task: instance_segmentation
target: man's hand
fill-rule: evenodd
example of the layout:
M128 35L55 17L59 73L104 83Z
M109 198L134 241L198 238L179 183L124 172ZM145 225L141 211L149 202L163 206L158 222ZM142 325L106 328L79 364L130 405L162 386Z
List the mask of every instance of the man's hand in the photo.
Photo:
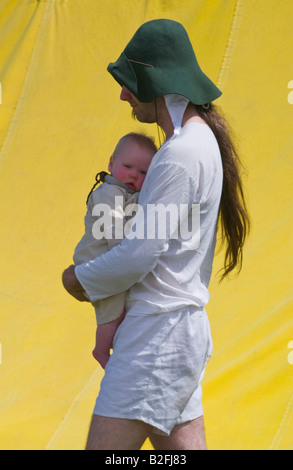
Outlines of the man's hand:
M89 302L89 299L86 298L83 293L84 289L83 288L79 282L75 274L75 266L71 265L63 272L62 279L63 285L65 289L66 289L68 293L81 302L85 302L85 301Z

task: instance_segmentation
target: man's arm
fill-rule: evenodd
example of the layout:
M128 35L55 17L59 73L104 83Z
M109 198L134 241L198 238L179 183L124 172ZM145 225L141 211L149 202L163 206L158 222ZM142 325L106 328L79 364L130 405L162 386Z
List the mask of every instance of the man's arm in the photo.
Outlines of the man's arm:
M171 167L164 164L158 164L151 176L151 186L144 198L143 205L133 221L136 237L130 239L131 233L117 246L99 257L87 263L76 266L75 273L77 279L89 296L92 301L99 300L121 292L127 291L131 286L140 281L155 268L161 255L168 250L169 238L149 237L148 230L152 228L150 222L155 220L152 216L152 208L161 203L166 207L171 204L179 208L181 204L189 204L194 193L193 183L183 166L174 163ZM179 221L175 218L172 222L171 232L177 228ZM145 235L139 239L140 234Z

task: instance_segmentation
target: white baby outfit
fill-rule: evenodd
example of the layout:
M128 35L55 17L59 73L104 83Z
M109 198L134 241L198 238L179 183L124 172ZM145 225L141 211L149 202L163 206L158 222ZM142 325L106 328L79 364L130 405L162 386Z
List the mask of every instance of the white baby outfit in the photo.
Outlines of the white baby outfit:
M92 192L88 200L87 207L87 212L84 220L85 228L85 232L82 238L75 248L73 259L75 265L81 264L96 258L109 250L122 241L125 231L125 225L130 218L125 214L126 207L131 208L132 205L137 203L138 193L129 188L111 175L106 175L102 184ZM107 298L91 302L95 308L97 323L99 325L112 321L119 317L123 312L125 305L125 291ZM98 219L98 212L101 212L103 219L109 221L109 226L101 227L104 231L104 237L97 239L95 235L95 225ZM115 236L115 227L116 229L116 239Z

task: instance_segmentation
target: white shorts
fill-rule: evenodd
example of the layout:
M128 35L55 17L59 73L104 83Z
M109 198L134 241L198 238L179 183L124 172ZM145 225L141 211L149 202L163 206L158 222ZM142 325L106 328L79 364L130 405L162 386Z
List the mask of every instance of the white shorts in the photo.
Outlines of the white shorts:
M94 410L94 414L108 417L140 420L153 426L155 432L169 435L174 426L197 418L203 415L201 381L203 377L206 365L212 353L212 343L209 322L204 308L186 308L180 311L148 316L126 316L116 333L114 340L114 350L106 367L104 376Z

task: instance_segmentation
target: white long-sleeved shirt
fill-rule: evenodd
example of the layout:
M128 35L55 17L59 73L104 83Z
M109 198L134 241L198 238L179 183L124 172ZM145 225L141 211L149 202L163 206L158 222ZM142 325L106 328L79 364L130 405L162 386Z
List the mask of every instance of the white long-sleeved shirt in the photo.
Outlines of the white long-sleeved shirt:
M220 151L214 135L207 125L193 122L184 126L179 136L166 142L154 156L139 196L139 202L143 216L134 220L133 233L141 235L131 238L127 237L118 245L105 254L91 261L77 266L75 271L78 279L92 301L108 297L119 292L128 291L126 298L126 307L129 315L146 315L174 311L187 306L203 307L209 302L208 286L211 274L216 238L218 212L222 188L222 167ZM180 215L180 205L187 205L191 209L192 204L197 204L200 209L200 243L196 247L188 240L183 239L179 230L179 236L174 238L170 236L178 228L179 218L171 217L171 227L166 237L149 238L140 234L147 234L148 224L149 208L156 208L158 204L163 204L165 208L171 204L177 207ZM192 210L188 217L191 225Z

